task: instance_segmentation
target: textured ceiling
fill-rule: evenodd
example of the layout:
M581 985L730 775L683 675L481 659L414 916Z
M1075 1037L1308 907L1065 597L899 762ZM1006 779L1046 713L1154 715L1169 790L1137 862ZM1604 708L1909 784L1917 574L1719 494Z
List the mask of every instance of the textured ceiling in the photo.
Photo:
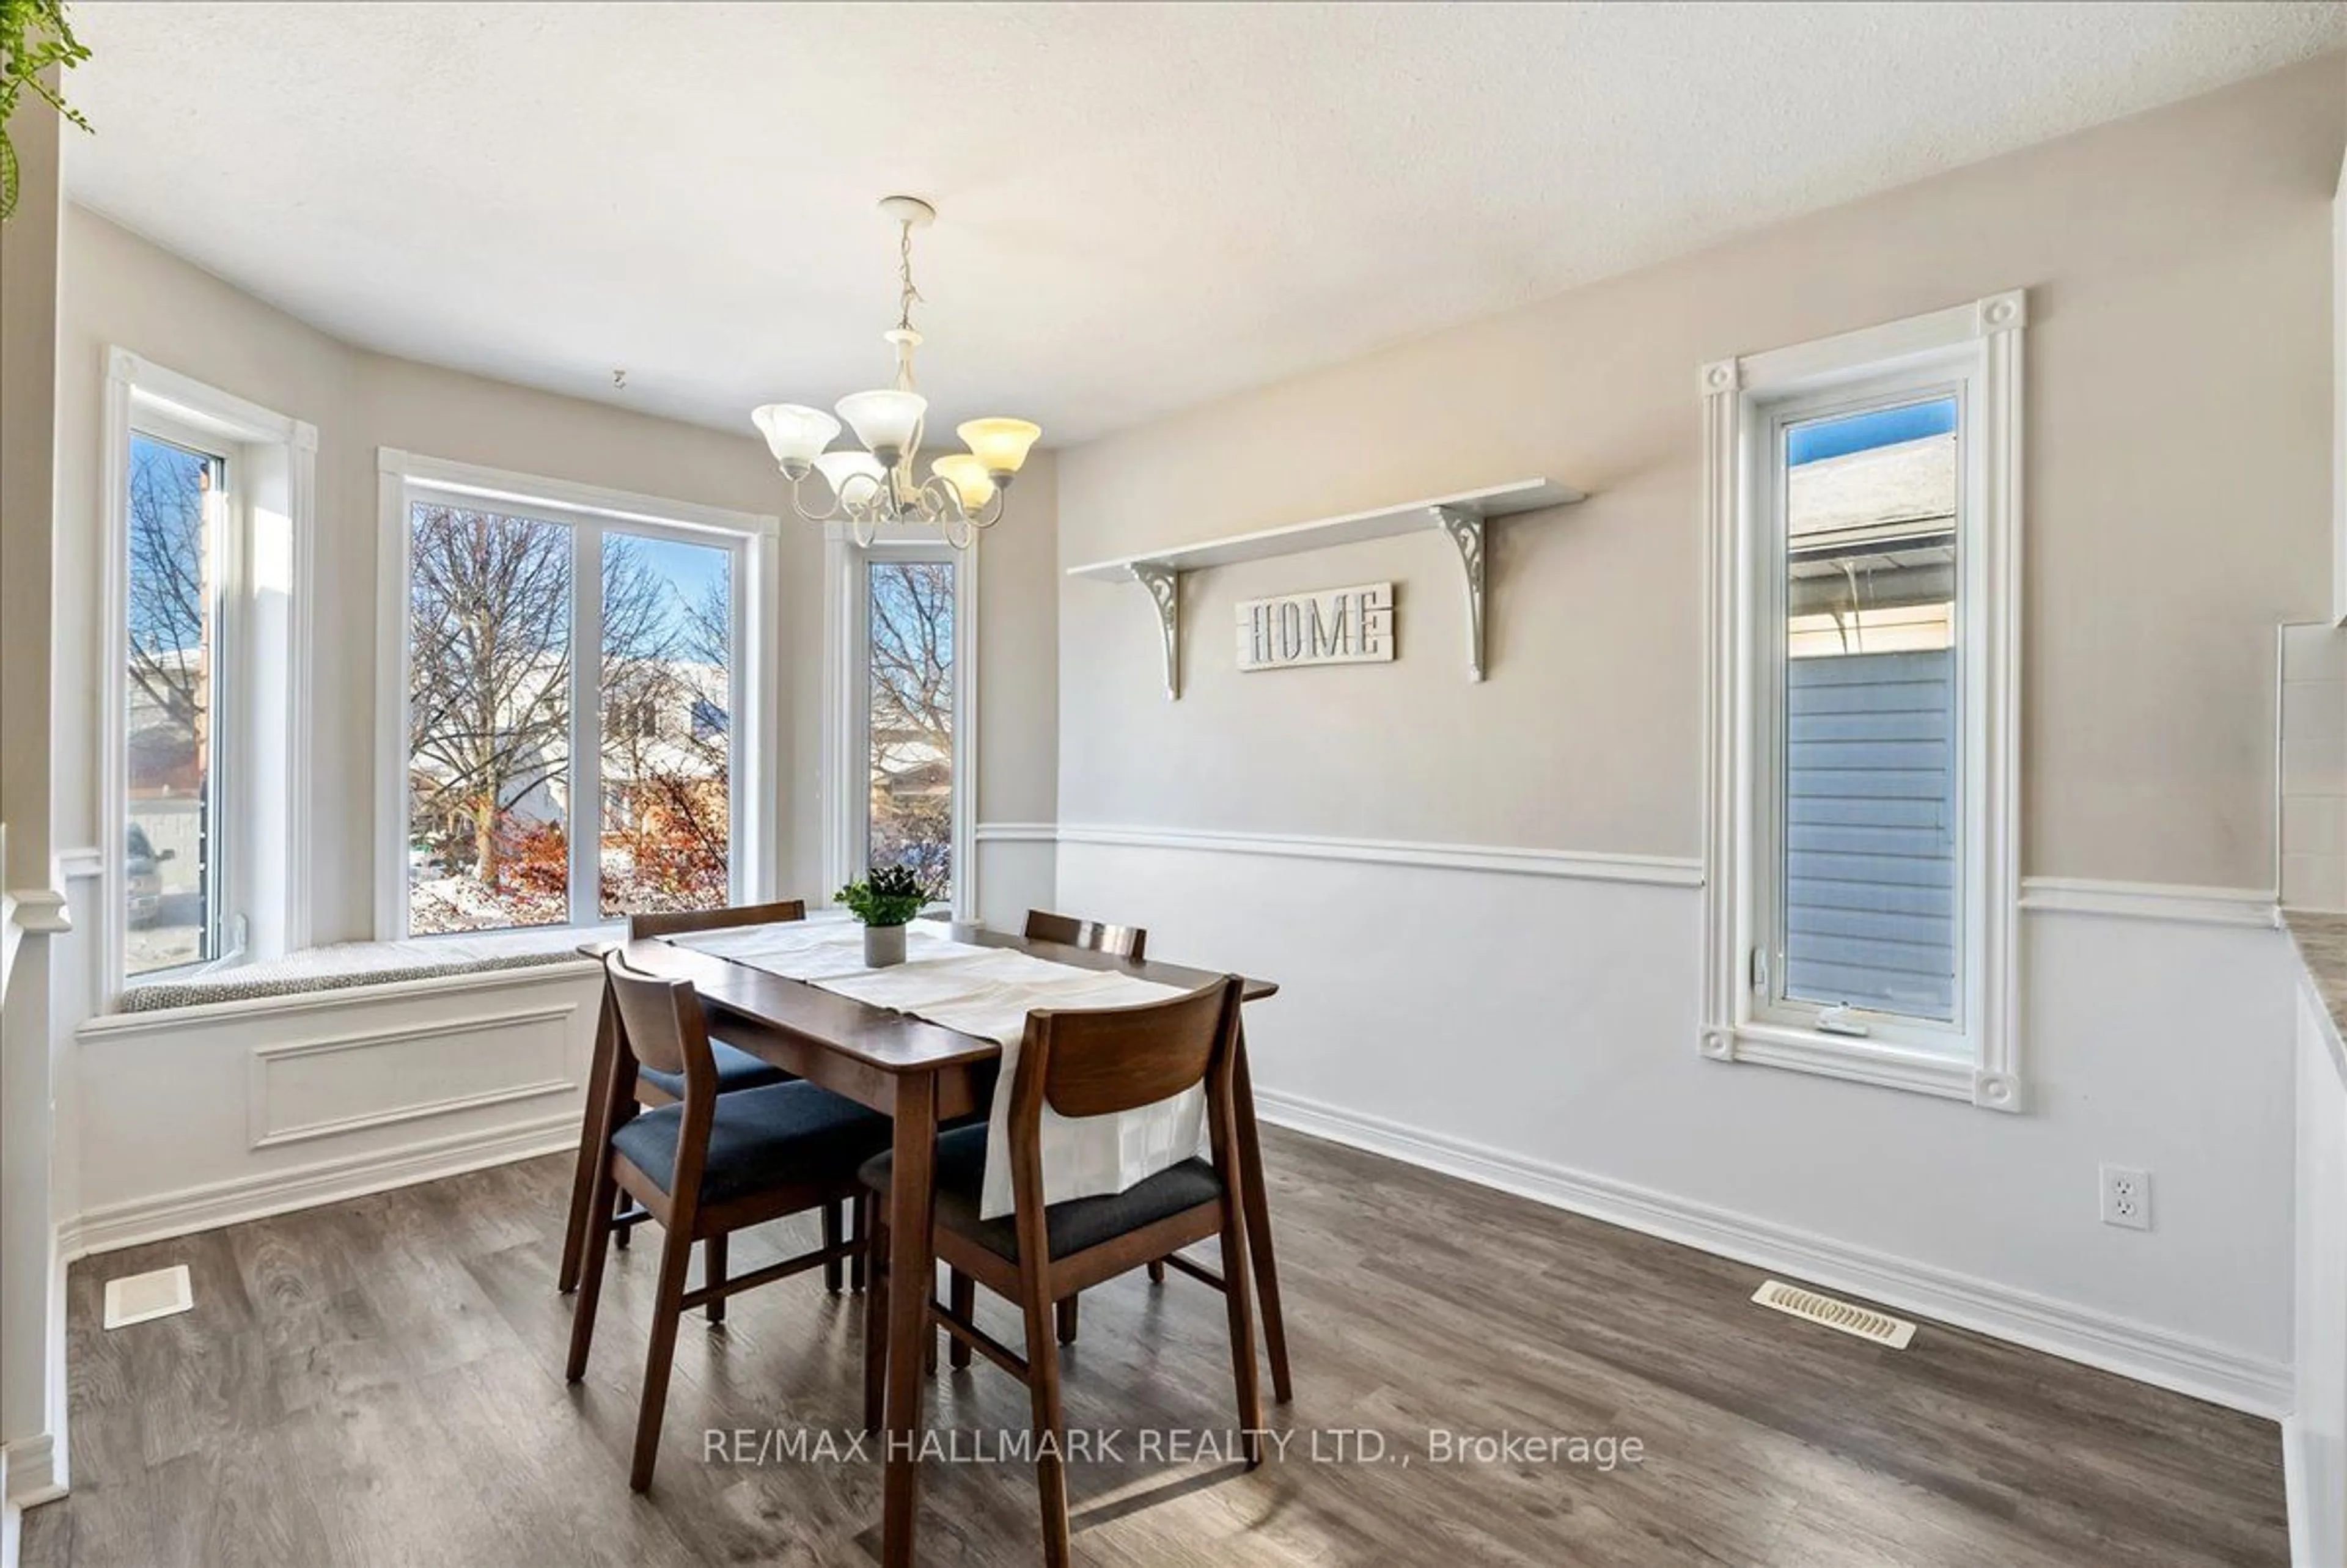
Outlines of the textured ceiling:
M746 407L774 398L817 402L887 380L894 244L871 204L893 190L929 196L943 216L917 242L923 384L948 417L1001 411L1038 418L1054 446L1696 248L1731 234L2278 67L2347 41L2347 6L2330 4L1098 5L144 4L82 0L73 15L97 57L70 84L99 133L69 140L72 196L338 336L395 354L746 432Z

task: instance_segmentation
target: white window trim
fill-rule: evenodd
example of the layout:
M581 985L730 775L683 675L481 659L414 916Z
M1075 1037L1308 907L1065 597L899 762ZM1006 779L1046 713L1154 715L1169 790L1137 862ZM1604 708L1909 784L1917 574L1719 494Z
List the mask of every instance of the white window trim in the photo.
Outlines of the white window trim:
M942 542L936 530L906 525L883 526L869 546L859 546L849 525L836 521L825 524L825 701L822 744L823 901L829 905L836 890L865 869L865 846L868 840L868 746L865 742L867 694L858 677L865 668L865 651L855 644L866 627L861 564L894 554L934 558ZM978 764L979 535L955 556L955 753L950 816L954 876L951 911L954 919L976 919L979 906L976 843Z
M2013 291L1930 314L1705 367L1705 507L1708 555L1706 944L1701 1054L1716 1061L1753 1062L1968 1101L1986 1110L2021 1110L2017 941L2022 504L2024 292ZM1952 1054L1881 1039L1854 1039L1763 1020L1756 1004L1750 957L1764 923L1753 905L1772 879L1759 869L1768 835L1753 811L1764 757L1756 618L1771 589L1762 498L1751 486L1774 405L1921 368L1966 381L1966 531L1960 542L1961 705L1968 716L1964 788L1963 1051Z
M102 410L99 538L103 540L102 605L97 622L102 734L98 811L103 914L98 928L102 984L109 1001L125 989L127 940L128 696L120 671L127 633L128 462L134 428L178 431L225 448L236 511L231 520L226 594L233 603L219 662L231 678L216 685L231 749L215 797L228 845L218 872L222 929L247 922L241 945L210 960L213 966L282 954L308 945L311 831L308 804L311 745L316 429L117 347L108 347ZM282 581L282 620L266 626L259 602L258 571ZM266 648L242 649L237 640L265 641Z
M780 856L780 774L774 764L780 691L778 518L661 498L577 482L441 459L386 447L378 449L378 538L375 927L379 939L408 936L407 652L409 506L417 495L463 497L493 508L580 527L622 526L629 532L737 548L742 569L731 576L742 656L730 672L736 727L730 810L735 835L731 897L735 903L771 898ZM570 870L574 929L600 929L606 923L576 916L597 900L597 834L572 834ZM573 699L570 743L575 756L600 755L600 702ZM575 576L573 626L586 624L577 610L592 585ZM583 801L572 791L571 811L601 812L600 797ZM574 661L575 678L593 661Z

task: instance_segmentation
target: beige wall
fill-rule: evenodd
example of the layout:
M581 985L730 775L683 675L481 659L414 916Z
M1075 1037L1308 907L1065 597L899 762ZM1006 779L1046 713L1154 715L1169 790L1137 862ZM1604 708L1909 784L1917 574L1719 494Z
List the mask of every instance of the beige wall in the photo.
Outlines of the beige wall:
M1266 1116L1710 1248L1928 1318L1964 1324L2255 1409L2287 1408L2291 1299L2291 954L2284 937L2252 926L2034 909L2022 919L2021 1114L1699 1056L1702 897L1696 887L1413 864L1409 853L1162 835L1152 828L1488 845L1694 858L1702 851L1701 365L2026 286L2032 291L2027 390L2024 869L2033 875L2258 889L2273 885L2274 622L2320 615L2328 591L2328 200L2347 123L2335 58L1762 232L1706 253L1414 342L1061 454L1061 565L1543 474L1594 492L1587 504L1494 528L1491 679L1467 682L1458 564L1434 534L1200 573L1189 580L1186 694L1162 699L1154 623L1139 588L1071 579L1061 586L1059 896L1067 907L1149 927L1153 954L1273 977L1283 990L1248 1017L1255 1080ZM1230 606L1243 597L1391 579L1398 588L1395 664L1237 674ZM2152 1170L2159 1205L2149 1233L2100 1225L2095 1200L2100 1162Z
M63 1470L62 1274L56 1258L55 1219L74 1198L54 1108L66 1096L50 1047L56 1000L47 970L56 887L47 750L37 743L51 723L50 652L53 625L70 623L53 609L54 487L58 433L56 391L61 211L59 124L44 105L29 98L7 124L19 163L20 205L0 232L0 822L7 825L6 858L0 869L0 1500L15 1505L37 1498L61 1477Z
M67 712L98 712L97 610L100 437L105 348L115 345L319 428L313 785L313 934L322 942L372 935L376 452L382 446L786 518L780 558L784 668L778 692L776 775L784 789L779 889L818 899L821 673L821 530L788 518L788 491L753 434L735 436L373 354L324 335L86 210L67 209L61 385L59 606L75 629L59 647L58 697ZM996 786L1027 810L1049 816L1056 717L1051 628L1055 616L1049 458L992 539L981 578L981 704L989 735L979 809L990 813ZM58 726L58 843L97 845L98 737L91 725ZM1049 893L1048 865L1032 892Z
M1065 820L1692 855L1701 848L1700 365L2024 286L2032 291L2027 392L2025 868L2032 875L2260 887L2273 882L2273 623L2322 612L2328 575L2328 206L2343 128L2336 58L1795 221L1725 247L1085 445L1061 456L1062 565L1541 474L1594 491L1584 506L1494 530L1491 681L1464 683L1457 568L1436 536L1202 574L1189 583L1188 692L1176 705L1158 698L1153 628L1138 589L1075 581L1062 586L1061 811ZM1237 676L1227 651L1235 599L1392 577L1401 598L1397 665Z

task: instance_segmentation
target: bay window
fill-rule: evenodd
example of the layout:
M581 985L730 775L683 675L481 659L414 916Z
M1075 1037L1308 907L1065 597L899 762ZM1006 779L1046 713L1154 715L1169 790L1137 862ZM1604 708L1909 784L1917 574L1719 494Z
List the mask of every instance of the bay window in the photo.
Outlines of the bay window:
M386 935L419 935L589 926L637 913L714 907L763 896L768 881L773 803L758 776L769 619L752 586L770 563L772 520L385 453L386 578L394 586L386 702L397 723L387 737L385 806L399 836L380 902Z

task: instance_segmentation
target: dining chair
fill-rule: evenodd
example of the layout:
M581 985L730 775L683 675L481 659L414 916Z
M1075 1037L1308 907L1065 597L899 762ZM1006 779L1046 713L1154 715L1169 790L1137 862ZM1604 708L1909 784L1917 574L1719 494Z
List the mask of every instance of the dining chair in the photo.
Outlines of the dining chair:
M689 933L805 920L805 902L794 899L706 910L635 914L629 917L629 938L637 940ZM713 1039L712 1044L721 1091L784 1081L791 1075L749 1053ZM651 1107L682 1100L683 1083L673 1075L647 1069L638 1079L637 1102Z
M1140 962L1144 957L1148 932L1143 927L1116 925L1030 908L1026 917L1023 934L1028 940L1046 941L1098 951ZM1057 1328L1061 1344L1074 1344L1079 1333L1079 1297L1071 1295L1056 1305ZM1163 1260L1149 1264L1149 1277L1161 1284L1165 1276Z
M1109 924L1030 908L1026 917L1024 935L1027 939L1051 942L1099 951L1138 961L1144 958L1147 937L1146 928Z
M1067 1568L1071 1552L1055 1306L1078 1293L1209 1236L1218 1238L1223 1253L1231 1355L1245 1460L1250 1469L1260 1461L1261 1413L1245 1263L1232 1083L1242 981L1229 976L1181 997L1133 1008L1030 1013L1014 1076L1007 1125L1014 1193L1014 1214L989 1220L979 1213L989 1129L980 1124L946 1132L937 1141L933 1170L935 1251L951 1267L951 1302L928 1301L928 1320L951 1337L954 1366L967 1366L973 1349L1027 1383L1030 1392L1045 1559L1051 1568ZM1204 1084L1212 1159L1191 1158L1114 1194L1045 1204L1041 1130L1044 1109L1072 1118L1112 1114L1155 1103ZM885 1328L891 1288L932 1290L930 1280L889 1280L885 1221L895 1156L882 1153L862 1166L862 1182L880 1198L866 1303L866 1419L876 1430L886 1393ZM1021 1307L1025 1355L986 1334L974 1321L974 1286L980 1284Z
M636 914L629 916L629 938L635 941L682 933L805 920L805 901L794 899L712 909ZM725 1092L788 1081L793 1075L720 1040L712 1040L719 1091ZM623 1108L619 1121L622 1123L637 1106L656 1107L678 1102L682 1097L682 1081L676 1075L640 1066L632 1103ZM627 1205L615 1217L618 1246L626 1250L633 1229L651 1216L639 1205ZM825 1211L826 1243L838 1242L843 1215ZM582 1155L573 1180L581 1190L592 1178L592 1162ZM714 1273L722 1278L724 1264L723 1241L712 1246ZM574 1191L571 1211L584 1226L583 1191ZM825 1271L827 1283L835 1292L841 1287L837 1265ZM723 1321L722 1299L711 1307L711 1321ZM567 1292L578 1284L574 1276L558 1279L559 1288ZM856 1288L862 1286L860 1261L854 1265ZM592 1109L582 1139L592 1137Z
M731 1279L723 1275L723 1242L734 1230L836 1204L857 1188L858 1166L891 1136L888 1119L815 1084L794 1080L722 1093L702 1005L692 982L643 974L614 951L605 957L607 980L620 1025L619 1071L605 1091L617 1111L641 1069L671 1073L684 1087L680 1100L630 1118L614 1132L608 1158L598 1162L566 1377L573 1384L584 1378L612 1231L614 1192L627 1194L664 1232L630 1478L635 1491L648 1489L653 1471L679 1320L687 1308L716 1306L728 1296L815 1267L835 1268L850 1247L829 1232L817 1248ZM704 1243L704 1283L698 1290L684 1288L693 1242Z

